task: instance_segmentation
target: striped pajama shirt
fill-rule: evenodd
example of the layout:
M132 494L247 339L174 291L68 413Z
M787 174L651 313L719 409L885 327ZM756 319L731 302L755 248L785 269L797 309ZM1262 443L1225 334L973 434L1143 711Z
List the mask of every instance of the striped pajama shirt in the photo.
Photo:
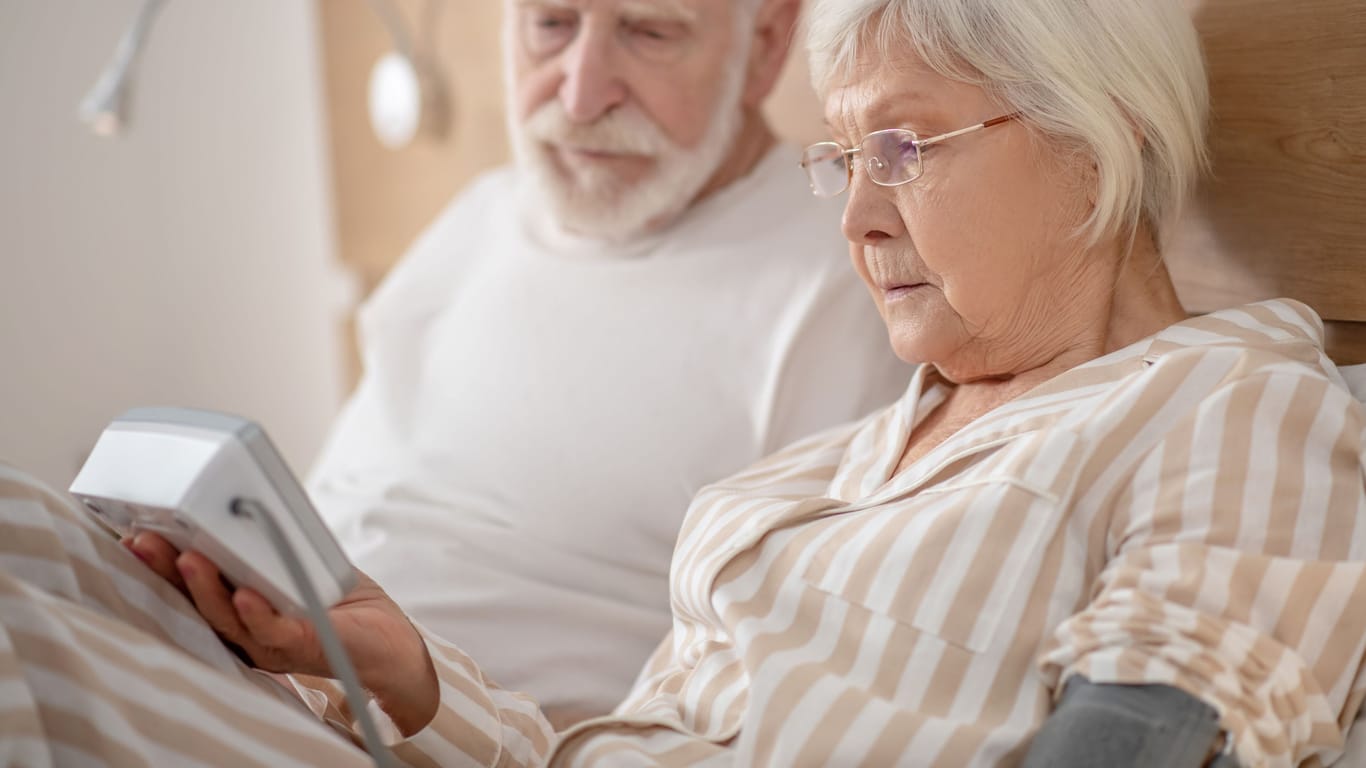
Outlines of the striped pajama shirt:
M1064 374L980 418L894 477L909 431L944 399L949 387L928 366L918 369L902 401L862 422L809 438L698 494L680 533L670 573L674 626L617 712L555 735L530 698L500 689L460 650L424 632L441 682L442 706L433 723L395 749L411 765L836 765L986 766L1018 763L1066 678L1077 673L1101 683L1159 683L1179 687L1215 707L1239 760L1246 766L1324 765L1334 760L1366 693L1366 490L1363 485L1363 414L1322 352L1322 324L1308 307L1282 299L1193 319ZM68 501L6 475L0 486L0 735L10 763L40 765L102 755L111 763L247 765L363 764L363 756L315 720L349 721L334 683L308 678L293 681L314 712L313 721L266 680L226 655L176 592L156 583L133 559L80 524Z

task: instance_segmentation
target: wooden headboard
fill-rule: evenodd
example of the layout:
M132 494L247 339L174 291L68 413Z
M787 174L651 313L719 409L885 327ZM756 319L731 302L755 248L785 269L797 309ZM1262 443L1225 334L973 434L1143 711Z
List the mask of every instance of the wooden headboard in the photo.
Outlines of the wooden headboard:
M1210 77L1213 112L1211 143L1215 169L1167 247L1167 259L1187 310L1201 312L1272 297L1289 296L1313 306L1329 324L1329 351L1339 363L1366 363L1366 0L1188 0L1204 43Z

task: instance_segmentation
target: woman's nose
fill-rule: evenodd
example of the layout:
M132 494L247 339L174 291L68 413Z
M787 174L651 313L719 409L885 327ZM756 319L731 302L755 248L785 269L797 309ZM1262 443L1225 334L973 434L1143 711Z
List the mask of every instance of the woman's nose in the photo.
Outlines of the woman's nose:
M851 172L841 230L849 242L858 245L876 245L886 240L898 237L906 232L899 211L891 199L888 188L880 187L873 183L864 169L855 163ZM854 163L854 157L849 162Z

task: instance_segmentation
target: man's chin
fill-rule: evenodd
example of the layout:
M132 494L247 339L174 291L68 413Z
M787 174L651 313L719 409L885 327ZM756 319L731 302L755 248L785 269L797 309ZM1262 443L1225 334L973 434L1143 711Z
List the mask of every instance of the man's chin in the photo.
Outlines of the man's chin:
M600 200L552 198L549 202L555 220L561 228L577 235L611 241L624 241L642 233L645 227L639 220L627 219L618 199Z
M681 200L685 185L669 182L667 169L654 161L647 172L627 175L593 164L589 168L566 168L553 153L544 153L539 156L540 161L527 164L543 202L551 211L558 225L569 232L592 238L620 242L668 226L687 205L691 196Z

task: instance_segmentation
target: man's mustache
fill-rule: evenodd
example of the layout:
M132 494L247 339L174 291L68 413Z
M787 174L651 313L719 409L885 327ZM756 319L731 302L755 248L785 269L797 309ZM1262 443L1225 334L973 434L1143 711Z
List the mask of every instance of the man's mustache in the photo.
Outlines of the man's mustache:
M551 100L535 112L526 123L525 130L535 139L557 145L586 151L647 156L657 156L668 150L671 144L656 125L637 110L629 107L612 110L593 123L576 123L570 120L559 100Z

